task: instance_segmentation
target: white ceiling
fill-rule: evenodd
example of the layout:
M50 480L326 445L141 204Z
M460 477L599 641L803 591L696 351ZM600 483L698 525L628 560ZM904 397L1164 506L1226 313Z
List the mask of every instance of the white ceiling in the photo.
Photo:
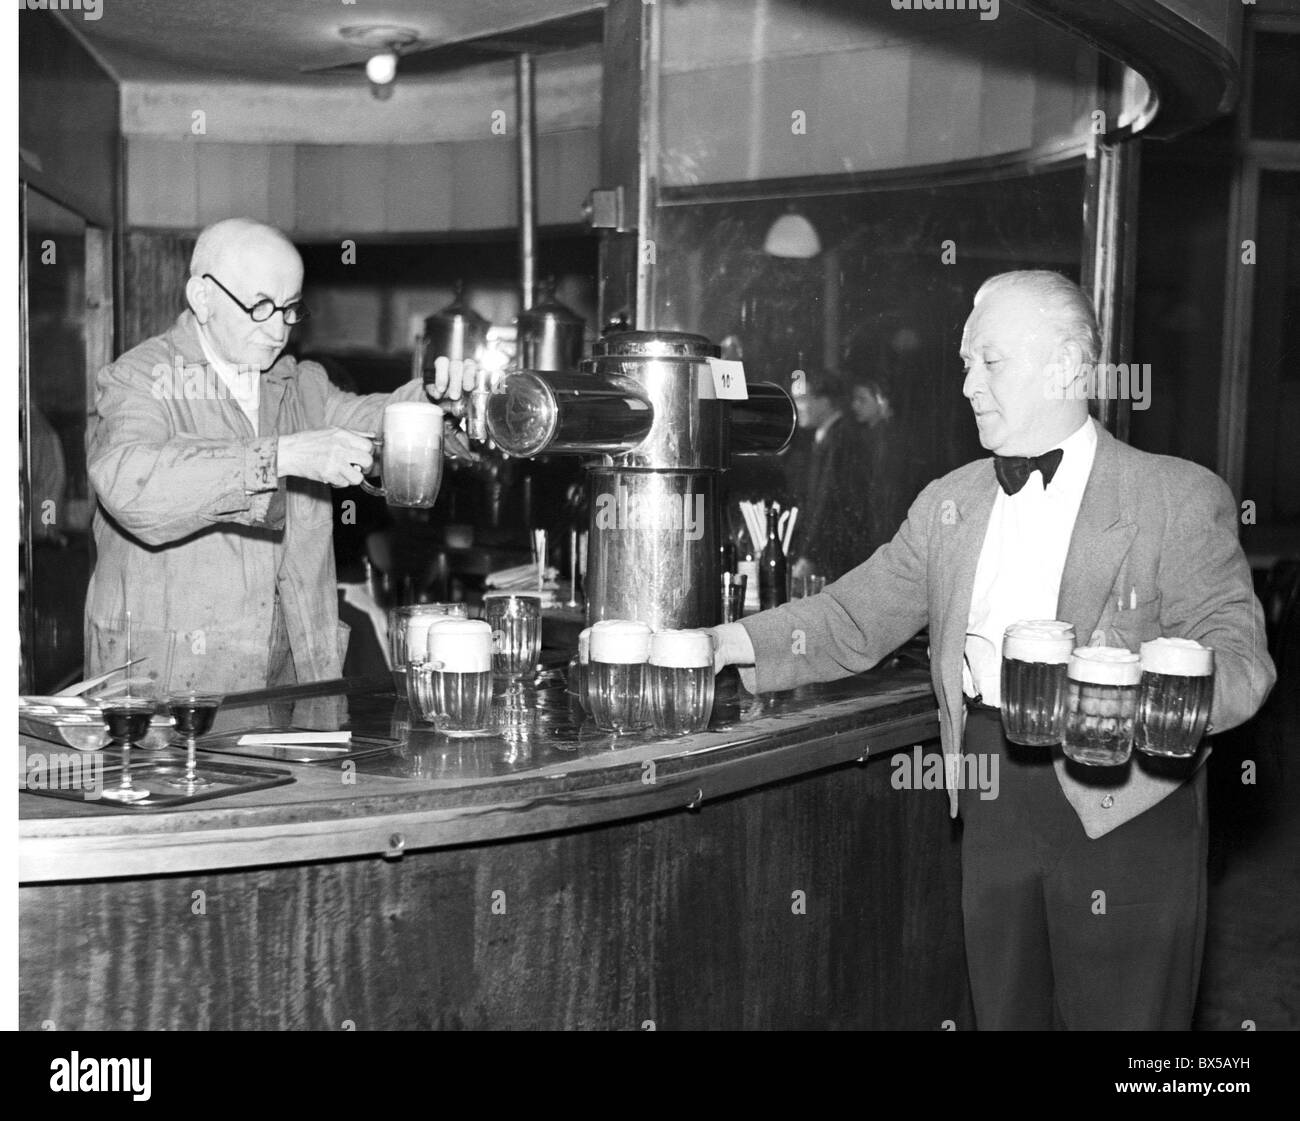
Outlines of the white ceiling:
M366 52L343 41L338 30L347 25L390 24L414 29L425 44L451 43L525 27L551 19L604 7L602 0L144 0L142 0L101 0L98 20L85 20L81 12L67 11L62 16L123 82L241 80L268 83L335 84L339 78L315 76L302 71L365 59Z

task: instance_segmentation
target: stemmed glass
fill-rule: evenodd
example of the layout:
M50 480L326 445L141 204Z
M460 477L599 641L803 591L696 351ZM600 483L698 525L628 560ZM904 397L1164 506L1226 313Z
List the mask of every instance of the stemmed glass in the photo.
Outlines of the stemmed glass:
M149 791L133 786L130 773L130 748L147 735L154 712L154 701L144 697L127 695L102 701L102 717L113 744L120 746L122 754L120 781L118 787L104 790L100 796L104 799L126 803L139 802L149 797Z
M183 777L167 779L167 785L184 789L189 793L212 784L210 780L198 776L196 770L196 739L211 730L218 710L224 699L224 695L188 691L169 695L167 701L178 734L184 738L187 752L186 769Z

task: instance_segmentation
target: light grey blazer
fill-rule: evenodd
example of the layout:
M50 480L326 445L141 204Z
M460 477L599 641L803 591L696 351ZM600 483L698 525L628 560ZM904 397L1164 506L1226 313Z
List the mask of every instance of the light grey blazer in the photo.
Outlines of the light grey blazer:
M1136 650L1141 642L1162 635L1192 638L1215 649L1216 673L1211 729L1224 732L1255 714L1276 679L1267 650L1263 615L1237 535L1237 509L1227 485L1211 472L1189 461L1142 452L1120 443L1098 425L1095 458L1075 524L1062 577L1057 618L1074 624L1078 643L1087 644L1099 630L1108 643ZM962 671L974 576L998 487L991 457L965 465L925 487L892 540L820 594L742 620L755 649L757 689L771 692L866 671L929 623L932 679L937 700L944 753L960 753L964 726ZM1057 747L1054 766L1062 789L1090 838L1099 837L1159 802L1186 778L1153 775L1135 758L1122 785L1098 786L1078 778ZM957 791L948 790L953 816L957 814Z

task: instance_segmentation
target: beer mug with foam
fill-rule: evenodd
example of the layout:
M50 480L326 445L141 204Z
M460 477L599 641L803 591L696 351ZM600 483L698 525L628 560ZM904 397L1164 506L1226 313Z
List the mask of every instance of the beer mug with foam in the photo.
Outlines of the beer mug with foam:
M1141 669L1138 655L1123 647L1077 647L1069 660L1062 745L1066 756L1078 763L1099 766L1114 766L1126 763L1131 755Z
M1013 743L1030 746L1048 746L1060 743L1062 738L1062 718L1066 687L1067 668L1075 640L1072 624L1054 620L1035 620L1015 623L1007 627L1004 636L1001 669L1001 715L1006 738Z
M485 621L454 618L446 618L433 621L428 632L427 645L429 660L423 668L428 671L428 697L435 727L447 736L486 735L491 729L493 631Z
M608 620L595 623L591 629L588 693L593 721L598 729L620 733L641 729L648 725L646 674L652 633L649 624L626 620Z
M1140 644L1141 677L1134 747L1149 755L1184 759L1193 754L1206 730L1213 698L1214 678L1214 650L1190 639L1160 638Z
M443 469L443 409L429 402L394 402L384 409L381 435L374 438L376 464L381 470L384 486L376 488L362 479L361 486L368 493L385 498L389 507L432 508L439 493Z
M704 630L672 630L659 632L652 635L649 662L651 712L654 729L662 735L675 736L704 731L708 725L714 702L714 636Z

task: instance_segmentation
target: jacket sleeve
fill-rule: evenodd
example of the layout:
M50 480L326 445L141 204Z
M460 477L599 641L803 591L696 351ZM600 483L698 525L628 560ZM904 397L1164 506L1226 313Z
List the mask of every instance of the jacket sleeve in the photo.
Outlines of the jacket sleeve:
M834 680L867 670L923 628L928 618L928 538L936 507L937 484L932 484L917 499L893 539L819 595L798 600L742 620L755 650L756 684L759 692L782 691L810 682Z
M1166 634L1192 638L1215 650L1215 688L1210 720L1213 732L1222 732L1249 719L1262 705L1276 679L1276 671L1268 652L1263 611L1254 593L1250 569L1237 535L1237 507L1227 483L1200 467L1192 485L1179 478L1176 493L1166 494L1167 521L1161 560L1161 630Z
M88 472L99 502L123 528L148 545L162 545L185 538L212 525L226 523L279 528L272 519L282 520L283 503L271 503L277 489L276 436L232 441L177 432L165 401L153 391L158 383L146 370L133 368L130 363L115 363L102 370L96 380L96 418L88 444Z
M330 382L323 368L314 363L301 363L298 368L300 378L309 373L320 378L323 383L321 390L324 396L324 413L326 426L338 426L356 431L377 434L382 426L383 411L389 403L405 401L427 401L421 379L411 379L393 392L359 395L339 389Z

